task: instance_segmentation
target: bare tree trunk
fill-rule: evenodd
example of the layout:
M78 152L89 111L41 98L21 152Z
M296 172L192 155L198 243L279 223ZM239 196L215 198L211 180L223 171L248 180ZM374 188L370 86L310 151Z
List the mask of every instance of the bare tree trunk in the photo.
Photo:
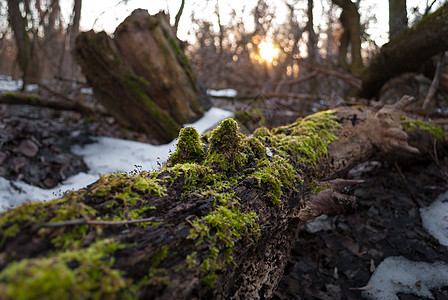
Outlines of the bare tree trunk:
M389 0L389 35L390 39L405 31L408 27L407 11L406 6L406 0Z
M22 72L23 84L23 88L30 83L35 83L40 81L40 74L39 63L36 52L38 51L36 45L37 41L33 40L38 36L33 34L33 39L30 39L27 30L27 21L26 17L23 17L20 7L21 0L8 0L8 12L9 22L13 30L18 52L17 57L18 63Z
M307 41L308 56L309 60L313 63L316 61L316 57L318 52L317 49L317 39L316 34L314 30L313 13L314 0L308 0L308 4L307 13L308 19L306 27L306 29L308 33L308 43Z
M408 30L393 39L382 47L380 52L372 61L370 65L362 74L362 90L360 94L361 97L370 98L376 96L384 83L394 77L407 72L419 72L422 68L425 62L435 55L448 50L448 3L446 3L435 12L427 16Z
M270 130L259 128L250 139L241 135L235 122L230 119L223 121L207 140L207 151L194 128L183 128L175 151L170 158L169 164L157 172L149 173L145 171L131 175L113 174L101 177L97 183L53 202L25 204L0 215L0 232L3 237L0 244L0 297L10 299L26 291L29 297L53 298L57 295L77 295L81 298L124 298L127 294L142 299L214 299L219 298L256 299L272 297L283 272L300 223L325 213L330 215L352 212L357 207L353 188L361 182L337 178L359 163L370 159L387 160L405 160L407 164L426 159L438 151L438 158L447 155L447 139L440 132L435 135L423 130L407 131L402 123L403 109L411 100L408 96L394 106L386 106L376 113L362 107L353 107L318 113L289 125ZM46 289L30 289L45 284ZM435 137L440 138L434 150Z
M342 63L342 66L346 65L350 65L350 70L353 75L360 75L363 69L363 64L361 54L361 41L360 20L360 16L356 4L349 0L332 0L333 3L341 7L343 10L340 18L344 28L344 32L341 38L341 44L339 58L340 63ZM352 59L351 64L348 64L346 60L348 45L351 44L351 53Z

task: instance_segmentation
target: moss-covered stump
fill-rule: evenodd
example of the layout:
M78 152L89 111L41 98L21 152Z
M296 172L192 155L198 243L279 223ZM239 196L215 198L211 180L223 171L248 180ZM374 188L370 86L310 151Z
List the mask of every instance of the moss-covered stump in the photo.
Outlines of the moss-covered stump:
M286 126L270 130L261 127L250 138L239 134L236 122L230 118L224 121L210 134L199 136L193 128L186 128L181 131L176 150L162 169L154 172L121 173L102 176L96 183L84 189L69 193L62 198L45 203L39 202L27 203L0 215L0 299L115 299L129 298L152 299L182 299L232 297L247 299L271 297L282 275L299 223L312 219L323 213L338 214L356 209L353 187L360 182L335 178L340 174L361 161L373 158L401 158L405 150L413 160L429 155L423 146L412 147L407 142L400 112L394 107L386 107L382 112L374 113L363 108L349 108L318 113ZM418 134L433 146L432 130L421 130ZM446 148L446 139L441 139L438 143ZM387 134L373 134L379 130ZM439 158L447 154L439 151Z
M96 33L92 31L81 33L77 38L73 55L80 66L89 83L93 88L95 98L124 126L143 132L162 143L170 141L175 138L183 124L194 122L202 116L204 112L211 107L211 103L204 91L199 86L197 80L182 49L178 44L177 39L170 26L166 14L160 13L151 17L146 10L137 9L125 21L118 26L112 38L104 32Z

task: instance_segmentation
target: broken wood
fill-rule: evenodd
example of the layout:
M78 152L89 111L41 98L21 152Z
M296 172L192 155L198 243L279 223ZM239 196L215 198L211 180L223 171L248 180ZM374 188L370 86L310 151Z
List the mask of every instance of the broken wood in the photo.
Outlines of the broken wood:
M126 20L117 27L112 38L104 32L96 33L92 31L80 33L76 40L74 55L89 83L93 88L94 96L115 118L121 125L144 133L162 143L170 141L176 137L180 128L185 124L194 122L202 116L204 112L211 107L211 103L204 91L201 89L166 15L161 13L151 17L146 10L139 9L134 11Z
M100 177L98 182L82 190L67 194L64 198L45 203L27 203L0 215L0 299L14 299L20 292L50 298L56 292L63 295L81 295L87 299L93 292L100 298L132 296L147 299L237 298L248 299L272 297L281 277L300 224L325 213L331 215L355 211L357 206L353 188L363 181L343 179L343 175L356 165L367 160L404 161L408 164L429 158L434 150L434 138L439 138L437 145L440 158L447 155L447 139L438 134L403 124L403 109L414 99L406 97L393 106L386 106L377 112L358 106L317 113L287 126L272 129L260 128L249 138L238 133L236 123L230 119L223 121L212 133L201 138L193 128L182 128L176 150L161 171L133 174L112 174ZM103 227L85 224L39 228L36 224L60 222L83 219L93 222L125 222L151 218L158 222L146 224L129 224ZM23 286L24 282L40 287L41 272L47 272L59 280L46 280L47 291L34 291Z

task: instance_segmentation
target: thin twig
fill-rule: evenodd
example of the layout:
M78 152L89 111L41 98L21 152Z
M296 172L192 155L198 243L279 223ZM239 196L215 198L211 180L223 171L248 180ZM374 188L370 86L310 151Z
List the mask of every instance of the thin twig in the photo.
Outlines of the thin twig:
M423 103L422 108L424 109L428 108L429 104L434 97L436 93L439 86L445 63L445 52L443 51L440 56L439 60L437 64L436 71L432 82L427 95Z
M39 224L38 228L39 227L61 227L77 225L81 225L85 224L90 225L95 225L114 226L118 225L118 226L122 225L151 222L155 220L154 216L149 218L133 220L117 221L104 221L81 219L76 219L64 221L56 222L50 222Z
M395 166L405 186L409 192L414 203L420 208L426 207L425 206L415 195L410 186L397 162L395 162Z

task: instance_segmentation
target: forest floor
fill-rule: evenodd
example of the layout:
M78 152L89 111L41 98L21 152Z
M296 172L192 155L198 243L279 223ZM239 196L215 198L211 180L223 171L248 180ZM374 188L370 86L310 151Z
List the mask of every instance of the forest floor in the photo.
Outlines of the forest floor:
M314 233L304 225L301 230L286 268L284 276L275 294L275 299L362 299L360 288L366 286L375 267L388 256L403 256L411 260L428 262L443 261L448 262L448 249L426 232L422 225L418 207L413 201L404 180L418 199L428 206L440 194L448 190L448 183L434 163L422 165L401 166L404 178L400 175L396 166L377 163L369 163L359 167L349 173L350 177L363 179L367 181L355 190L360 202L360 208L355 214L332 217L323 220L325 229ZM69 176L87 169L81 157L70 153L70 147L75 144L84 144L90 142L89 136L98 135L130 139L146 142L151 141L143 135L121 128L109 118L103 117L99 119L83 119L77 113L61 112L46 109L23 106L3 106L0 109L0 176L13 180L21 180L47 189L54 186ZM297 116L289 112L284 115L276 115L274 119L288 123L293 121ZM432 291L437 299L448 299L448 289ZM399 299L420 299L411 295L401 295ZM448 170L448 158L439 163Z

